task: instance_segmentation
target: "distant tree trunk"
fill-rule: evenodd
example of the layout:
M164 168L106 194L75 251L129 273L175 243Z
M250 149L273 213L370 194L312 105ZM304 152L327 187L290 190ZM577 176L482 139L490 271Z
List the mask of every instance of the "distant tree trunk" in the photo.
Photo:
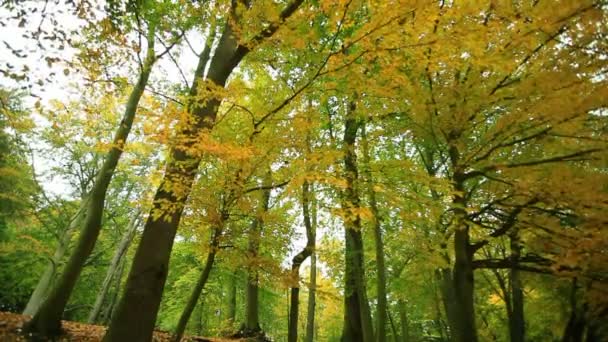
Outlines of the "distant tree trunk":
M313 196L311 203L311 215L313 239L313 245L311 257L310 274L310 281L308 301L307 312L306 333L305 342L311 342L314 340L315 330L315 321L316 299L316 279L317 273L316 260L316 238L317 216L316 198Z
M116 275L123 258L125 255L135 235L139 222L141 213L138 209L132 217L124 234L117 248L106 273L106 275L93 307L88 318L88 323L93 324L98 322L100 313L108 292L112 284L112 280Z
M575 277L572 282L571 292L570 297L570 304L571 310L570 317L568 321L562 338L562 342L582 342L585 330L586 324L583 311L580 310L580 306L577 300L577 294L579 286Z
M196 334L200 336L203 334L203 328L204 324L203 320L204 312L204 302L203 298L200 298L198 305L198 309L197 314L198 316L196 320Z
M149 25L147 54L138 79L129 97L122 120L114 136L112 147L106 156L104 162L97 175L95 181L86 201L86 213L78 241L70 257L57 282L40 308L31 320L24 325L24 331L44 336L54 336L61 333L61 320L63 312L78 278L86 261L93 249L99 235L105 202L106 192L123 151L124 146L130 132L139 102L144 91L154 63L156 59L154 48L155 33L154 25Z
M520 277L520 272L515 268L510 268L510 286L511 312L509 316L509 320L510 342L524 342L525 338L524 300L523 293L523 289ZM510 235L511 258L515 264L517 263L521 254L521 246L518 234L515 229Z
M37 313L51 287L52 283L57 271L59 265L63 259L69 247L69 244L73 234L81 224L84 216L86 205L81 204L78 210L71 219L68 227L63 232L53 255L50 259L31 296L23 312L24 315L30 315L32 316ZM88 198L85 198L81 201L86 202Z
M236 282L237 274L236 270L231 273L230 278L228 285L228 308L227 312L228 318L228 322L231 328L232 328L236 319L236 314L237 294L236 290L237 290Z
M179 342L183 336L186 326L195 307L201 296L201 294L207 282L214 263L215 258L219 245L220 237L223 231L221 224L220 224L213 229L212 236L206 261L202 272L195 286L192 291L188 301L183 311L173 336L173 342Z
M122 258L116 274L113 279L114 281L114 289L111 295L109 302L105 307L101 314L99 319L99 323L103 325L107 325L115 311L117 300L119 296L121 288L122 279L127 259L128 258Z
M381 223L381 217L378 208L375 190L372 188L374 183L370 167L370 156L368 143L366 134L365 123L361 125L362 138L363 172L370 207L373 217L372 225L373 225L375 248L375 252L377 272L377 310L376 317L377 321L376 332L376 341L381 342L386 342L387 306L387 291L386 278L385 257Z
M302 199L303 219L306 230L307 243L303 250L293 257L292 262L291 274L295 283L291 288L289 320L288 331L288 342L297 342L298 338L299 294L299 271L301 264L313 253L315 242L314 243L315 237L311 220L310 207L310 191L308 182L304 181L302 188Z
M397 327L396 326L392 315L390 311L387 313L388 320L390 324L392 337L393 341L397 342L398 340L399 342L399 335L397 331Z
M404 300L400 299L398 301L398 305L399 317L401 325L401 337L403 342L407 342L410 341L409 328L409 321L407 315L407 308Z
M247 278L246 297L245 328L250 333L261 331L259 320L259 285L257 265L259 253L259 249L262 233L263 221L262 216L268 211L270 196L270 186L272 182L270 170L269 169L264 177L264 185L266 189L261 190L261 198L258 211L250 227L249 234L248 257L253 264L249 265Z
M127 280L124 293L118 305L117 310L104 337L104 341L151 341L154 326L167 274L170 254L181 216L192 186L200 160L200 156L188 154L188 151L200 133L212 127L221 99L212 97L203 102L191 100L189 104L189 111L196 119L196 123L177 134L185 140L184 144L172 148L164 177L155 195L153 207L144 228L141 240L135 255ZM244 49L237 50L237 44L229 24L227 23L210 65L208 79L217 86L223 87L232 71L248 51ZM201 55L199 59L189 96L194 99L203 83L199 81L203 74L206 66ZM166 207L167 203L171 204L170 211ZM131 317L139 317L134 322ZM173 184L180 184L175 188Z
M351 102L347 114L343 139L344 145L344 175L347 185L342 194L342 208L345 212L344 224L345 232L345 303L344 324L342 336L342 342L373 342L373 330L370 310L366 292L363 261L364 259L361 218L355 212L359 209L360 201L357 189L358 172L355 148L356 135L361 123L355 116L354 111L356 107L355 103Z

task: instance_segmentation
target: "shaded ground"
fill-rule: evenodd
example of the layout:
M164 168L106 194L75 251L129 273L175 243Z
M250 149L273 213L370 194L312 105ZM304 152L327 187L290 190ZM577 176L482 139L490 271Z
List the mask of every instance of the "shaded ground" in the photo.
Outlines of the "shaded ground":
M93 325L69 321L62 321L62 327L67 333L55 341L75 341L96 342L101 341L106 329L106 326ZM19 334L22 324L30 317L17 314L5 312L0 312L0 341L4 342L23 341L28 341L25 337ZM187 336L182 339L183 342L201 342L205 341L218 342L225 342L246 341L243 339L233 339L211 338L206 338L194 336ZM155 331L153 339L154 342L161 342L170 341L170 334L165 332Z

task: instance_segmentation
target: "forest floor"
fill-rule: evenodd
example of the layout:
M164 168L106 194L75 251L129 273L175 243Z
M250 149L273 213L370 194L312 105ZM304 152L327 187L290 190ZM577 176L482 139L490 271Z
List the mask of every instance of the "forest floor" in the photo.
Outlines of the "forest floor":
M66 333L55 341L77 341L94 342L101 341L106 329L106 326L94 325L69 321L62 321L62 326ZM0 312L0 341L4 342L23 341L28 341L25 337L20 334L20 329L23 324L30 317L18 314L6 312ZM244 339L208 338L193 336L186 336L181 340L185 342L202 342L206 341L215 342L224 342L247 341ZM161 342L170 341L171 336L168 332L154 331L153 342Z

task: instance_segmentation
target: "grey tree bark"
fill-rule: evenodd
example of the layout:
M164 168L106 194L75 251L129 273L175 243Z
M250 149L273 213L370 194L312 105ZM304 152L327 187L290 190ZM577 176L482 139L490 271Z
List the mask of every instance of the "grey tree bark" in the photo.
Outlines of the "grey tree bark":
M109 290L112 284L112 281L118 273L119 267L135 235L135 233L139 224L141 212L138 208L135 213L134 213L110 263L100 290L97 295L96 300L87 320L89 324L93 324L99 322L99 318L101 311Z
M22 314L32 316L38 311L51 287L53 280L54 279L59 265L68 251L70 239L80 225L83 219L86 206L81 205L78 211L72 218L68 227L63 232L59 240L56 248L36 286ZM86 202L86 198L82 200Z

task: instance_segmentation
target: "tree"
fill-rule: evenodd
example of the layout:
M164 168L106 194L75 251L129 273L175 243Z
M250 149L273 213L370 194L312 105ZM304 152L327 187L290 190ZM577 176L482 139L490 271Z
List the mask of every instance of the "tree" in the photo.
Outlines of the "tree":
M236 41L231 21L227 19L222 34L210 63L206 84L199 82L205 69L204 58L199 60L190 92L191 99L187 110L194 119L195 125L185 125L177 135L185 141L185 145L172 147L164 178L155 196L153 208L144 227L144 231L129 274L125 290L104 340L109 341L118 339L143 340L150 340L166 277L170 252L185 203L192 186L201 157L189 152L193 144L193 139L213 125L221 100L215 96L206 99L203 104L195 100L199 92L208 91L217 87L224 87L232 71L251 50L249 46L241 45ZM255 45L265 38L273 35L279 29L279 23L275 22L255 36L249 45ZM288 19L299 7L302 1L295 1L287 6L279 16L280 22ZM126 323L135 313L140 314L140 323L135 326ZM237 9L233 7L230 16L234 16ZM207 88L199 89L202 85Z

